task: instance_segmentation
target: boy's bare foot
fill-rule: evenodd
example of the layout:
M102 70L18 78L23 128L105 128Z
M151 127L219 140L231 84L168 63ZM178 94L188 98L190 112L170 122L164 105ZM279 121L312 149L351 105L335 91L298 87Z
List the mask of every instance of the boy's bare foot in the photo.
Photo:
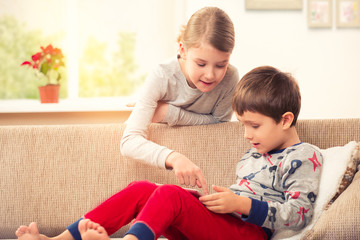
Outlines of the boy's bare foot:
M41 239L37 225L35 222L33 222L28 226L20 226L15 233L19 240L41 240Z
M78 228L81 235L82 240L110 240L110 239L105 229L99 224L95 223L88 219L84 219L79 222Z

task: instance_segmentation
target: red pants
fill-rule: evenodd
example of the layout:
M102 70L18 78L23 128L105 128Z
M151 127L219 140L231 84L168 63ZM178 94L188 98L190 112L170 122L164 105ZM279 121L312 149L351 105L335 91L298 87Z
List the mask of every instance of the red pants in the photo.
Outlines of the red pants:
M162 235L169 239L195 239L199 240L204 239L244 239L248 240L255 239L268 239L262 228L253 224L244 222L227 214L217 214L210 211L196 198L188 192L180 187L173 185L164 185L158 186L147 181L133 182L116 194L85 215L86 218L98 223L104 227L109 235L113 234L123 226L129 223L133 220L145 223L153 232L156 239Z

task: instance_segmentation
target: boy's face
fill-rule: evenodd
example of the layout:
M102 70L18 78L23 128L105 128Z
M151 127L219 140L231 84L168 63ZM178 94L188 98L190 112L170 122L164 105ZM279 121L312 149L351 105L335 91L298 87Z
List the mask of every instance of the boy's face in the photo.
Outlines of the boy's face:
M236 113L235 113L238 120L243 124L245 131L244 137L249 140L253 147L257 149L260 154L264 154L272 150L277 150L285 148L286 138L284 128L283 130L282 120L277 124L274 119L259 113L246 111L243 115L240 116Z
M182 49L186 60L185 59L184 73L189 84L191 88L196 88L202 92L208 92L214 89L223 79L226 73L230 57L230 53L220 51L210 45L211 44L203 43L198 47L194 47L187 49L189 50Z

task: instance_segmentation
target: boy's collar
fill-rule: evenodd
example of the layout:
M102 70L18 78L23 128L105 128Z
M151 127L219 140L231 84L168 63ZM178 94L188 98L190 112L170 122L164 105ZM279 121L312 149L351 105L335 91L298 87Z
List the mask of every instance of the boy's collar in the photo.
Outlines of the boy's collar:
M283 149L277 150L272 150L267 153L267 154L271 154L282 153L285 149L289 148L288 147ZM297 143L289 147L291 147L296 146L301 144L304 142L300 142L298 143Z

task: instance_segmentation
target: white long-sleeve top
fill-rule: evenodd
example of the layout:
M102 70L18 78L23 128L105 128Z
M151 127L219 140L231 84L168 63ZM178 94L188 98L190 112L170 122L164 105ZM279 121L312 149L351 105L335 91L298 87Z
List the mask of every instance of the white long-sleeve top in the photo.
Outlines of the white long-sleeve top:
M155 69L147 78L139 98L128 120L120 145L122 154L133 159L141 160L158 167L165 168L165 161L168 156L173 150L155 143L148 140L148 128L152 121L153 116L159 101L169 103L168 111L163 121L171 126L178 125L191 125L212 124L231 120L232 112L232 107L231 102L235 87L239 79L237 70L234 66L229 65L223 80L210 92L204 93L199 90L190 87L181 69L177 57L162 64L159 64Z

